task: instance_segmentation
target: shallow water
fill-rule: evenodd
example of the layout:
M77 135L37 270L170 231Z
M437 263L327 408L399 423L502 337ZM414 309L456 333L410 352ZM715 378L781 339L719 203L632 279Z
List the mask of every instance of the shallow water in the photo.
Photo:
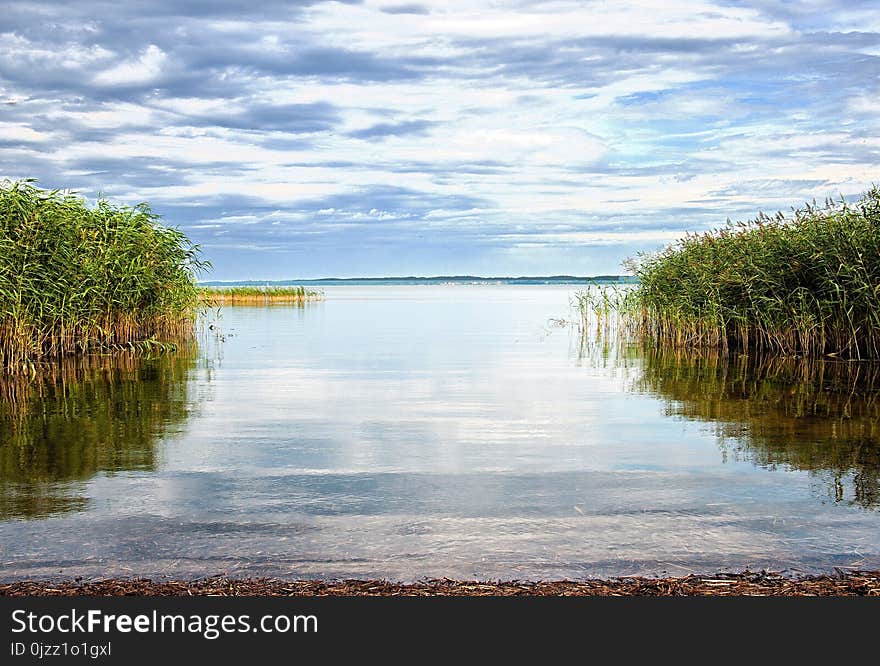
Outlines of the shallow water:
M597 340L553 319L578 319L570 307L572 286L359 286L326 288L326 301L304 307L226 308L216 330L191 351L144 362L104 359L3 391L0 424L0 578L121 575L193 577L214 574L298 577L473 578L551 578L760 569L812 572L844 567L880 569L880 420L871 368L829 364L713 360L654 354Z

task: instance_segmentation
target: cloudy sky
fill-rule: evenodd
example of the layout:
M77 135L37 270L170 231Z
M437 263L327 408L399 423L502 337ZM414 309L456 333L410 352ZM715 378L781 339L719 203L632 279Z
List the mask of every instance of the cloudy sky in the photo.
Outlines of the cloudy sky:
M404 0L236 2L229 0L174 0L51 2L0 0L0 178L36 177L46 187L71 188L92 199L99 193L124 204L145 201L202 245L219 279L376 275L619 273L621 260L640 250L654 250L683 233L829 196L854 196L880 178L880 17L875 0L595 2L524 0Z

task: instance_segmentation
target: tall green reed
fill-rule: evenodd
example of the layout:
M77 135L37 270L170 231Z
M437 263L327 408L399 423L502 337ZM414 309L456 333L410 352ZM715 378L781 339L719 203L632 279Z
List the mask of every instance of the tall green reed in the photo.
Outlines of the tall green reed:
M46 359L103 348L152 348L161 343L188 338L201 307L195 275L210 265L201 258L200 250L179 230L164 226L145 202L132 207L116 206L103 199L90 208L83 199L72 194L41 189L31 180L0 182L0 368L16 370Z
M630 264L639 282L628 305L628 316L636 319L644 335L664 345L708 347L812 356L829 355L851 358L880 358L880 191L875 186L856 203L826 201L825 206L807 205L788 215L759 215L753 220L729 224L718 231L690 235L655 255L641 255Z

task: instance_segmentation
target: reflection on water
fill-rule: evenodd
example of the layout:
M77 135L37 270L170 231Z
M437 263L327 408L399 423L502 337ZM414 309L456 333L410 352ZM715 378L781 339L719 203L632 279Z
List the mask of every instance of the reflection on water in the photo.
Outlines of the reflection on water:
M0 376L0 519L41 517L61 512L85 509L88 500L77 490L97 473L156 469L156 442L168 431L182 426L192 408L188 395L188 376L197 359L194 348L150 359L120 353L72 360L46 366L34 376Z
M634 389L664 398L670 414L713 424L724 451L772 469L780 466L809 472L823 481L828 497L836 502L849 502L865 508L877 508L880 504L880 364L796 358L759 358L743 355L728 356L708 353L663 352L649 349L643 351L642 368Z
M611 329L583 335L560 320L580 317L570 306L575 289L555 286L327 287L326 300L306 308L224 307L218 348L213 337L194 351L147 361L103 358L2 387L0 459L0 578L120 575L194 577L209 574L344 578L354 576L412 580L427 576L466 578L549 578L758 569L827 571L835 567L880 568L880 513L878 509L876 370L868 365L675 356L648 353Z

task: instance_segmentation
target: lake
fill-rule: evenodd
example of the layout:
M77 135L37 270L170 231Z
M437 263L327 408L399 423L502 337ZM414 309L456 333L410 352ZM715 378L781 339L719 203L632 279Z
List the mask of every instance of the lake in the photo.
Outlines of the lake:
M327 286L325 301L301 307L229 307L196 345L155 359L104 357L72 363L24 382L4 380L0 413L0 578L143 576L189 578L212 575L306 578L376 577L409 581L425 577L549 579L770 569L794 573L826 572L837 568L880 569L880 415L872 365L659 354L579 329L572 285Z

